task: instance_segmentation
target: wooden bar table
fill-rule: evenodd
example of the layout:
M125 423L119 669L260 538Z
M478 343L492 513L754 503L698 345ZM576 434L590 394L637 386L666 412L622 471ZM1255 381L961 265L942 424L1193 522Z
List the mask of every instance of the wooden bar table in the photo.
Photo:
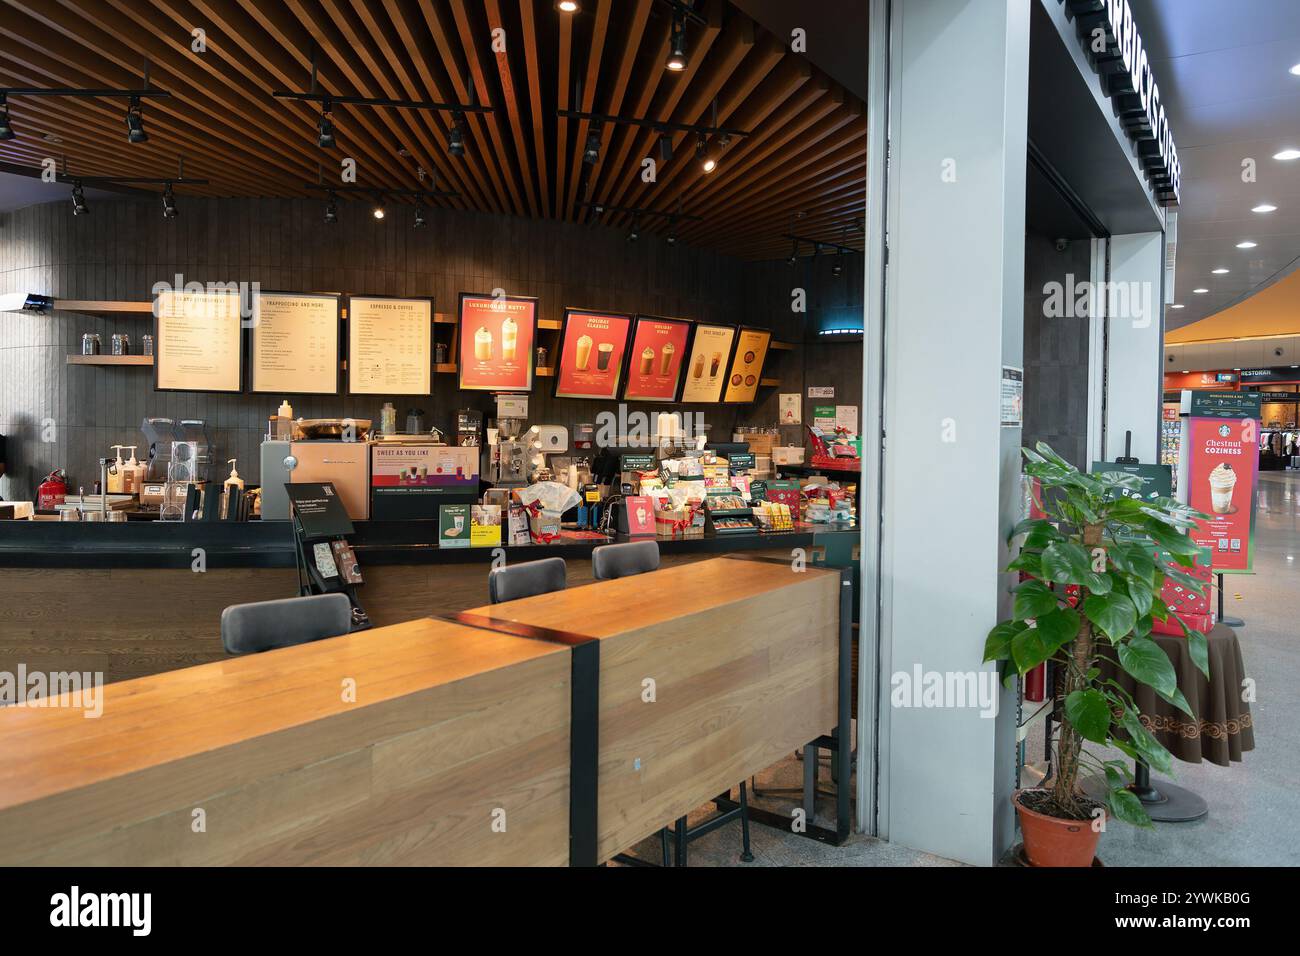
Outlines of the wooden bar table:
M840 630L843 586L839 571L812 567L796 568L793 561L719 558L461 612L456 620L484 627L597 650L599 657L598 743L596 859L607 860L837 726L843 642ZM575 717L574 740L588 732Z
M102 686L102 715L90 720L79 707L18 705L0 708L0 865L291 865L320 864L563 865L569 861L570 654L562 647L427 618L356 634Z

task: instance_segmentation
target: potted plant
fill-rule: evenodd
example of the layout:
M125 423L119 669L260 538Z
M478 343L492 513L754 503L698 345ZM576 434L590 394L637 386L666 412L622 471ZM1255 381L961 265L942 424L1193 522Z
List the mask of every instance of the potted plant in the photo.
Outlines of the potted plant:
M1050 660L1060 667L1056 693L1063 702L1063 714L1054 744L1053 774L1043 788L1016 792L1015 801L1031 865L1091 866L1106 809L1117 819L1140 826L1152 825L1139 799L1125 787L1132 780L1124 760L1104 760L1082 749L1085 741L1112 747L1164 774L1172 773L1170 754L1143 725L1133 697L1115 680L1103 678L1096 664L1099 649L1108 642L1122 670L1192 717L1168 656L1150 637L1153 621L1172 617L1159 595L1167 577L1200 594L1206 583L1174 566L1193 566L1201 550L1186 533L1204 515L1169 498L1140 498L1141 478L1120 471L1084 475L1040 441L1035 452L1025 448L1025 473L1040 480L1045 518L1020 521L1008 540L1024 535L1018 555L1007 568L1027 578L1015 590L1013 616L989 631L984 661L999 661L1008 680ZM1086 764L1101 772L1106 782L1105 808L1079 790L1079 771ZM1194 663L1208 676L1207 637L1180 622ZM1157 558L1162 551L1173 558L1173 565Z

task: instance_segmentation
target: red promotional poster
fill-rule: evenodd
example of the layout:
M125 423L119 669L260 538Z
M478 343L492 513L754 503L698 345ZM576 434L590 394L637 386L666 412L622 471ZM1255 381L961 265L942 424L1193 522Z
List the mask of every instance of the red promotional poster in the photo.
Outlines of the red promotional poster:
M624 389L624 398L628 400L657 401L675 401L685 356L690 323L686 321L639 315L635 322L632 342L628 358L627 380Z
M629 536L652 536L656 533L653 501L647 496L627 496L625 500Z
M530 392L534 371L534 347L536 336L536 299L531 297L479 295L461 292L459 314L458 387L463 390L506 391Z
M1197 543L1210 551L1214 571L1218 573L1249 572L1253 563L1254 503L1258 456L1259 393L1235 393L1195 392L1192 397L1188 455L1187 502L1191 507L1208 515L1191 534Z
M566 309L560 346L555 396L559 398L616 399L621 379L628 335L632 320L630 315L592 312L573 309Z

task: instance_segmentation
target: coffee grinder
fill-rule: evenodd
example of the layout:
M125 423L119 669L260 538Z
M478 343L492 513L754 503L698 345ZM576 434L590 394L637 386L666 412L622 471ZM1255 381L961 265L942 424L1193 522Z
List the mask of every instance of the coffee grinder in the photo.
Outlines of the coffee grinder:
M487 477L496 488L520 488L528 485L529 461L531 454L530 443L526 433L527 397L498 395L496 425L488 428Z

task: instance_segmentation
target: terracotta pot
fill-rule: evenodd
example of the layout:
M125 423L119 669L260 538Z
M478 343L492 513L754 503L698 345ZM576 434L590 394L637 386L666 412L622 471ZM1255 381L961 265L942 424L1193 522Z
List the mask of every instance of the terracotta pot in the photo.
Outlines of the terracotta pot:
M1015 791L1013 801L1019 817L1024 843L1025 856L1033 867L1091 867L1093 863L1100 835L1093 827L1090 821L1067 820L1046 815L1027 808L1020 803L1020 794L1031 791Z

